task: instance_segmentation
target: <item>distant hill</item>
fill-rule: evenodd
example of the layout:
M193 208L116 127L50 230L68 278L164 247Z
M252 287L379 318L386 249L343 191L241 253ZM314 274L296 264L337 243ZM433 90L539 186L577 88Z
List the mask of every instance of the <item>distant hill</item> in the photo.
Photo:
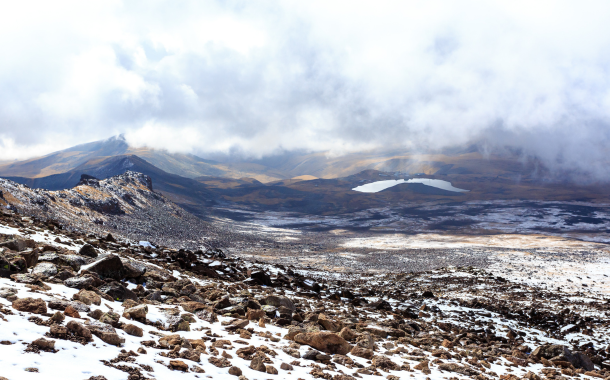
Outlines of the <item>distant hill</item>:
M238 163L226 164L211 160L207 160L191 154L170 153L166 151L146 148L137 148L129 146L124 137L120 135L108 139L80 145L40 157L22 161L0 164L0 177L14 177L39 178L68 172L73 170L82 169L83 165L90 167L111 157L125 155L135 155L144 159L153 165L167 172L185 177L192 178L203 176L211 176L235 178L252 177L264 182L276 181L287 177L277 170L253 163Z

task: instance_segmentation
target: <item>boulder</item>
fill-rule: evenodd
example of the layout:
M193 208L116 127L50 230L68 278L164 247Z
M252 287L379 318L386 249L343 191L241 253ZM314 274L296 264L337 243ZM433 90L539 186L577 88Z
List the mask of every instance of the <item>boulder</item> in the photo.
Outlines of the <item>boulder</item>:
M271 286L272 284L271 279L269 275L262 271L258 271L256 272L252 272L250 278L256 282L261 285Z
M18 299L12 302L12 307L17 310L27 312L39 314L43 314L47 312L47 306L45 302L41 299L37 299L29 297L25 298Z
M273 306L278 308L282 306L283 306L289 309L294 312L296 308L294 304L289 298L281 296L269 295L264 299L263 304Z
M369 359L373 358L374 354L373 350L366 348L358 346L355 346L351 351L350 353L355 356L360 357L367 359Z
M39 254L39 250L37 249L32 249L34 250L23 251L25 252L20 252L19 254L25 261L28 268L36 266L38 262Z
M147 270L147 266L134 260L130 260L125 258L120 258L123 265L125 278L137 278L145 274Z
M39 347L44 350L54 350L55 341L51 340L48 340L44 338L40 338L32 342L32 344Z
M73 320L68 322L66 326L69 331L71 331L77 335L86 339L89 340L91 339L92 335L91 331L86 327L82 324Z
M343 323L339 321L334 321L330 319L327 315L320 313L318 316L318 323L325 329L333 332L337 332L341 331L343 327Z
M192 302L186 302L181 304L182 307L185 311L190 313L194 313L199 310L202 310L208 307L204 304L203 303L191 301Z
M93 246L89 244L84 244L79 251L79 254L85 256L93 258L97 258L98 254L96 250Z
M73 299L78 300L83 303L87 305L95 304L96 305L101 305L101 297L96 293L92 291L82 289L76 294L74 294Z
M117 281L113 281L103 285L99 287L100 292L104 293L113 298L113 300L123 301L126 299L131 299L137 301L139 301L135 293L128 289L119 282Z
M97 273L100 277L104 278L108 278L116 280L122 280L125 276L125 270L122 262L118 255L108 255L88 266L87 270L91 272Z
M58 270L54 263L43 262L36 265L33 269L31 273L33 275L39 276L42 278L47 278L56 275L58 272Z
M184 372L188 371L188 365L182 361L178 360L170 360L169 368L173 370L179 370Z
M32 240L28 239L17 238L15 239L0 243L0 247L5 247L11 250L16 252L20 252L25 250L28 248L35 248L36 243Z
M78 277L71 277L64 280L64 285L71 288L80 289L84 289L88 287L93 285L96 281L91 277L93 276L82 276Z
M266 368L262 358L259 356L255 356L252 360L250 364L250 368L256 371L262 372L266 372Z
M238 377L242 375L242 372L240 368L235 366L232 366L229 370L229 374L234 376L238 376Z
M129 316L129 318L134 319L138 319L145 320L148 312L148 306L145 304L141 304L143 305L138 305L134 307L130 308L124 310L123 315L125 317Z
M352 346L344 339L335 333L327 332L315 332L311 333L303 333L297 334L294 338L295 342L308 345L318 350L331 354L337 354L344 355L348 353L352 350Z
M247 313L246 314L246 318L249 320L260 320L260 318L264 318L266 315L264 311L260 309L249 309Z
M143 335L143 330L139 327L132 324L128 324L124 326L123 329L125 332L126 333L133 336L142 337Z
M125 342L125 339L118 335L115 329L109 324L97 321L87 321L87 327L91 333L100 339L104 342L111 345L118 346Z
M350 341L354 341L357 338L358 334L357 334L352 330L348 327L345 327L340 331L339 335L346 340L352 342Z
M382 368L388 370L400 370L400 366L392 361L391 359L386 356L374 356L372 360L373 367L374 366L378 368Z

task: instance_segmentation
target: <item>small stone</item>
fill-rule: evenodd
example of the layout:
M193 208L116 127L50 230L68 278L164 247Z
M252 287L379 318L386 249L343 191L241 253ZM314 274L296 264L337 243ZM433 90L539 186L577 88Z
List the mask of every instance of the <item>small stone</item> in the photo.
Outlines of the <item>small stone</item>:
M287 363L281 363L280 368L280 369L284 370L289 371L293 370L294 368L293 366Z
M230 367L229 372L230 375L239 376L243 375L241 369L235 366L231 366L233 367Z
M124 326L123 329L125 332L126 333L133 336L142 337L143 335L143 330L139 327L135 325L131 324L128 324Z
M36 340L31 343L43 349L52 350L54 349L55 341L51 340L48 340L44 338L40 338Z

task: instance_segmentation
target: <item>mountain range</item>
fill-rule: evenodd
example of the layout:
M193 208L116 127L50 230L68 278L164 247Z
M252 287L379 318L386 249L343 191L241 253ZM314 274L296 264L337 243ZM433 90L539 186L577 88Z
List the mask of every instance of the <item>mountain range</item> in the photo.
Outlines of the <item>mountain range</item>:
M330 215L407 202L455 202L489 200L604 201L608 198L605 185L600 183L579 184L551 176L551 172L536 160L522 160L518 153L485 155L475 146L425 154L396 151L373 151L353 153L338 157L331 157L324 153L294 153L263 159L234 162L223 162L206 159L191 154L171 153L163 150L131 147L122 135L105 140L88 143L41 157L0 165L0 176L31 187L52 190L68 189L77 185L83 175L103 179L122 174L128 170L145 174L152 179L154 188L182 207L202 218L208 216L214 206L244 207L257 210L281 210ZM446 180L459 188L470 190L466 193L455 193L417 183L405 183L374 194L351 191L354 187L367 183L387 179L417 178L421 177Z

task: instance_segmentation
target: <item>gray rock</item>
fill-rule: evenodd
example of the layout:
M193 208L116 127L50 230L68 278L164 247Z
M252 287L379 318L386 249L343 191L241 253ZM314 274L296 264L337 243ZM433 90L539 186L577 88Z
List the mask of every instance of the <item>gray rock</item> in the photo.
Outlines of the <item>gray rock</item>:
M38 275L42 277L47 278L55 275L59 272L58 271L55 265L55 264L48 262L42 262L37 265L33 268L32 273L34 275Z
M110 278L116 280L121 280L125 275L125 269L121 260L119 256L113 255L108 255L90 265L87 269L92 272L96 273L103 278Z
M64 281L64 285L71 288L82 289L86 288L89 286L94 284L94 279L90 277L72 277L65 280Z
M294 304L289 298L281 296L269 295L264 299L264 303L267 305L274 306L278 308L282 306L286 307L294 312L296 308Z

